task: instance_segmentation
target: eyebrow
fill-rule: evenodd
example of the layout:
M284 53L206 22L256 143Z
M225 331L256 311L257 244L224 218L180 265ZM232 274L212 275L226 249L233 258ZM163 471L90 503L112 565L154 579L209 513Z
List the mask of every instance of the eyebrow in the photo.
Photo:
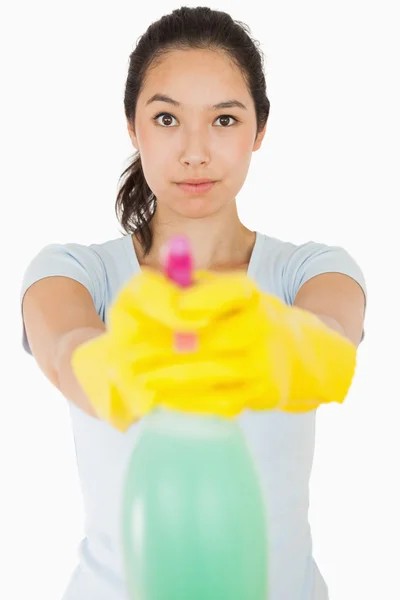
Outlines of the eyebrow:
M247 110L247 107L241 102L237 100L229 100L218 103L212 106L205 107L209 110L217 111L216 110L235 107ZM156 93L147 101L146 106L153 102L163 102L171 104L177 107L181 107L181 103L175 100L164 94Z

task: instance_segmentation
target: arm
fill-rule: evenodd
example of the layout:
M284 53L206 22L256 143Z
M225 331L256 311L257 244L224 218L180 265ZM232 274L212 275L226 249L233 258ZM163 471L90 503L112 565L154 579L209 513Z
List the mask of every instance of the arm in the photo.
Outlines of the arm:
M199 272L196 285L178 293L173 285L159 273L146 269L123 288L112 308L108 336L83 345L74 353L73 364L78 378L101 418L123 431L157 404L177 410L236 416L244 407L256 410L283 410L289 412L302 412L316 409L323 403L344 401L352 381L356 364L356 345L331 324L345 322L336 310L327 315L329 309L315 290L323 294L327 289L318 275L314 279L320 283L302 306L291 306L275 296L262 293L245 274L215 275ZM176 356L170 331L195 332L203 337L194 357ZM305 297L304 293L297 298L298 305ZM303 292L311 289L304 284Z
M69 400L90 416L96 417L95 410L84 393L75 376L71 366L71 357L76 347L89 340L99 336L105 332L105 326L98 315L89 291L81 284L71 278L58 276L42 278L29 287L23 299L22 309L27 335L32 353L39 367L52 384Z
M302 285L297 294L293 305L313 313L328 326L337 331L349 339L355 346L359 345L364 325L365 309L365 298L363 290L355 280L345 274L332 272L318 275L310 279Z

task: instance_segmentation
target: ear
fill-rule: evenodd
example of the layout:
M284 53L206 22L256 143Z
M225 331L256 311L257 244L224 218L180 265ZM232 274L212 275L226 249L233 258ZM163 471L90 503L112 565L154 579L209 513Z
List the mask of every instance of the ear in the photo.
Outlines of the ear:
M139 150L138 142L137 139L133 126L131 122L127 120L127 127L130 138L133 145L136 150Z
M267 123L266 123L263 128L257 135L253 148L253 152L258 150L261 146L262 142L266 132Z

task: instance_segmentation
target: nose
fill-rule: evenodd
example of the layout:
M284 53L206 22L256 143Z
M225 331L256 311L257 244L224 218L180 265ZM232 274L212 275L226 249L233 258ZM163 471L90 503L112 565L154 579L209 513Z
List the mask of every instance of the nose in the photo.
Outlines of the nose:
M181 155L181 163L185 166L190 166L195 167L207 165L210 161L210 155L208 145L205 140L205 136L198 133L190 132L185 138L183 148Z
M207 165L209 163L209 159L204 158L198 155L191 155L189 156L185 156L181 161L184 166L192 166L194 167Z

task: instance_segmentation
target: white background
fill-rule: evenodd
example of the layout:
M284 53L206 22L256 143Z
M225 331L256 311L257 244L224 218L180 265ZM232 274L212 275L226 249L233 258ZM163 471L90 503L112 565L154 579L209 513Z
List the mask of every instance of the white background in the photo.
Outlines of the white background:
M398 334L398 234L400 107L398 67L400 49L393 2L291 0L251 1L245 2L221 1L208 6L228 11L232 17L248 24L265 53L267 88L272 108L262 149L253 155L248 178L238 197L240 214L246 226L297 243L309 240L344 246L364 269L369 293L364 343L360 347L357 374L345 404L326 406L318 410L315 460L311 482L311 519L315 557L330 588L331 600L399 598L399 437ZM130 52L148 25L181 4L173 2L99 1L37 2L8 3L1 25L1 184L0 255L2 276L1 311L2 318L0 456L1 464L0 521L0 597L10 600L26 598L59 599L75 565L77 546L83 533L83 513L67 404L21 348L19 289L24 269L39 249L50 242L101 242L120 235L114 209L118 179L134 150L128 136L123 108L123 94Z

